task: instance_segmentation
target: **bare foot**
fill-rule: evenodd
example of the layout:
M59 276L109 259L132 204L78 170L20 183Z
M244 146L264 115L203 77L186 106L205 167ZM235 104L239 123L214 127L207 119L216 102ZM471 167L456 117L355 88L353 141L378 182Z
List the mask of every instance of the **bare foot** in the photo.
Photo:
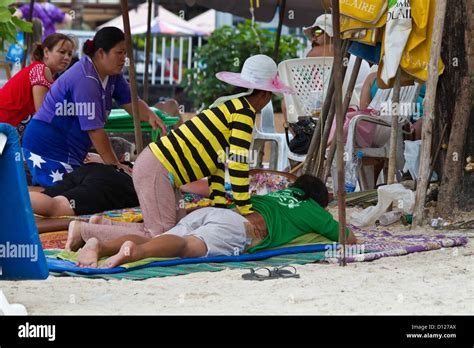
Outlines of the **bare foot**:
M81 235L81 226L82 222L80 221L72 221L69 225L68 232L68 236L65 247L65 250L70 251L76 251L84 245L85 243Z
M102 224L103 219L104 219L102 215L94 215L90 217L89 222L89 223L94 224Z
M99 242L97 238L90 238L87 242L83 248L79 250L78 256L78 260L76 263L77 266L87 268L97 268L98 261L99 257Z
M140 259L139 252L139 248L136 244L131 241L125 241L122 245L118 253L112 256L105 261L101 268L111 268L116 267L125 263L132 262Z

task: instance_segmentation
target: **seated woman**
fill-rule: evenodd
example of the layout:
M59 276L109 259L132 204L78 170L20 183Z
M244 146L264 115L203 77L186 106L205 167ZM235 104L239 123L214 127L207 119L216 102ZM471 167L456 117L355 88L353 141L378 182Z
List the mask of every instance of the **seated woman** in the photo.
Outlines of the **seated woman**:
M55 75L67 69L70 64L75 46L74 41L68 36L61 34L52 34L45 38L42 44L36 44L33 50L32 55L33 62L13 76L0 90L0 122L9 124L17 128L19 134L21 139L27 123L31 120L31 116L39 110L47 93L53 84Z
M77 264L82 267L97 267L100 257L111 256L102 267L111 268L126 263L152 257L178 257L185 258L224 255L238 255L246 251L250 253L267 248L271 248L283 245L299 236L312 232L318 233L333 241L339 241L339 226L330 213L323 209L328 206L329 196L325 184L318 178L308 175L303 175L289 188L261 196L253 196L251 200L256 213L245 217L231 210L215 208L202 208L186 216L172 229L154 238L149 238L136 235L134 224L121 223L121 228L128 229L131 234L119 238L99 241L97 237L87 238L91 235L100 236L103 228L110 229L118 226L106 226L98 224L82 223L82 227L69 235L68 244L75 251L84 244L83 238L87 240L86 245L79 252ZM346 228L347 243L352 244L357 242L352 232Z
M113 27L104 27L96 33L93 40L88 40L84 45L84 57L61 76L47 95L41 108L35 116L26 130L23 141L24 154L33 177L33 185L48 187L63 179L63 175L81 166L92 144L106 164L112 164L129 172L129 167L120 163L110 144L109 138L104 129L112 104L112 98L131 115L132 107L129 83L125 79L122 72L126 58L125 35L120 29ZM154 129L159 127L164 135L167 130L163 123L145 103L139 100L139 114L142 121L148 121Z

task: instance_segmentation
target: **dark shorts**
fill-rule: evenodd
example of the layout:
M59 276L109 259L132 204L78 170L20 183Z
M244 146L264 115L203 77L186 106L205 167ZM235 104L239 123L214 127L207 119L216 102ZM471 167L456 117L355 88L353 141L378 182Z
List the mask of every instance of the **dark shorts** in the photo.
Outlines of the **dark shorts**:
M114 166L95 163L91 163L80 167L68 174L64 175L64 179L53 186L46 189L43 193L51 197L62 196L66 197L69 201L74 212L78 215L92 214L102 212L107 210L120 209L139 206L139 204L131 176L118 170Z

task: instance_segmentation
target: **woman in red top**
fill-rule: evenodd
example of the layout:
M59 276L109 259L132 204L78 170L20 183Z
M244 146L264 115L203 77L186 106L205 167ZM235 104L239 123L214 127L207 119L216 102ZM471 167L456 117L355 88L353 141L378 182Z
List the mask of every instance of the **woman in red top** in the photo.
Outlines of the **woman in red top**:
M7 123L17 128L21 136L28 121L34 113L38 111L42 103L45 96L54 80L53 76L67 69L71 61L75 45L73 40L69 36L62 34L56 33L48 36L42 44L36 44L32 54L33 58L33 62L13 76L0 90L0 123Z

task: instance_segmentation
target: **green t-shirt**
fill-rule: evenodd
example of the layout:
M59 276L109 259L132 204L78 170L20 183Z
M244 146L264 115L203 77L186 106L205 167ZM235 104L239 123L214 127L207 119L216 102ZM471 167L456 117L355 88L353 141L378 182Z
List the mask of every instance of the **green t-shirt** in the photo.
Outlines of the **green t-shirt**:
M285 244L302 235L312 232L318 233L331 240L337 242L339 237L339 227L338 222L334 220L333 216L312 199L302 201L294 196L294 192L305 194L302 190L295 188L289 188L278 191L265 195L251 197L251 202L253 209L262 215L266 222L268 230L268 235L258 244L247 251L254 252L266 248L276 247ZM346 234L348 233L348 229L346 229Z

